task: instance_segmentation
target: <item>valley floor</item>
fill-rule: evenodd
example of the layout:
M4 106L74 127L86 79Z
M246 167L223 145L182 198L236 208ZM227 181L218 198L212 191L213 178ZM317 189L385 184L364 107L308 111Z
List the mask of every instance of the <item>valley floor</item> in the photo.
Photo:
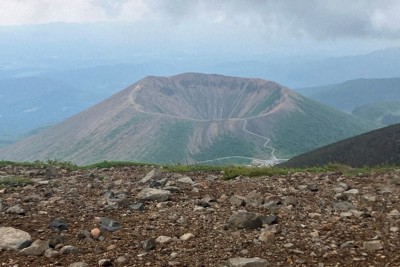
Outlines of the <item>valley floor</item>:
M231 180L224 180L220 172L191 172L182 174L153 170L151 166L117 167L89 170L70 170L59 168L31 168L10 166L0 168L0 184L5 186L0 192L0 231L5 231L11 227L27 232L33 240L43 240L41 247L4 251L0 251L0 266L239 266L232 263L233 258L261 258L273 266L400 266L400 170L373 174L346 176L339 172L311 173L296 173L255 178L241 177ZM33 183L17 187L18 181L29 181ZM98 227L102 230L99 237L91 230ZM53 222L53 228L60 227L60 232L48 227ZM1 182L16 179L16 184ZM235 212L245 215L239 220ZM0 248L5 240L0 237Z

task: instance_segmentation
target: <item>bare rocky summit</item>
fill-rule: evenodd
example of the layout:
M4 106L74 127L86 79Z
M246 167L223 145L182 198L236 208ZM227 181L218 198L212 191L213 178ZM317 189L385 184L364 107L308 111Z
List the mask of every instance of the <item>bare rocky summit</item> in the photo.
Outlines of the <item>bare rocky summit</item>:
M0 190L0 230L2 234L0 238L0 266L7 266L235 266L400 266L400 170L381 173L347 176L339 172L319 173L296 173L255 178L241 177L231 180L224 180L222 173L210 172L173 173L161 169L154 172L151 166L119 167L85 170L52 169L53 176L46 175L46 169L10 166L0 168L0 179L14 177L29 178L33 183L17 187L6 187ZM5 212L18 205L23 209L24 213Z

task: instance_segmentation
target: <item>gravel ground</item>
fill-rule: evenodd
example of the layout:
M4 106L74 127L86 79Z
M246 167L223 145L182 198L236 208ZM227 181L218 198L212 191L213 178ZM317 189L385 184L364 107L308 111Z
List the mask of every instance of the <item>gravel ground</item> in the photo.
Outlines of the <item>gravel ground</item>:
M10 187L0 190L0 227L12 227L29 233L33 241L38 240L60 240L49 248L47 243L40 255L23 255L22 249L0 251L0 266L74 266L73 263L84 262L89 266L228 266L228 259L239 257L248 258L258 257L265 260L272 266L400 266L400 170L381 174L358 175L350 177L337 173L297 173L281 176L252 178L240 177L226 182L219 173L197 172L182 174L155 171L153 176L149 175L147 181L142 180L153 168L146 166L70 171L62 168L42 169L9 166L0 168L0 177L18 176L32 179L35 183L19 187ZM231 226L227 221L238 211L254 212L262 221L262 225L251 227ZM148 187L165 190L169 195L165 201L159 196L153 196L153 200L146 200L137 193ZM104 216L120 224L120 229L110 232L100 227L100 237L90 230L97 228ZM58 219L66 223L67 230L53 230L48 225ZM133 204L144 203L144 211L139 211ZM76 248L70 255L65 246L72 246ZM152 245L144 248L145 240Z

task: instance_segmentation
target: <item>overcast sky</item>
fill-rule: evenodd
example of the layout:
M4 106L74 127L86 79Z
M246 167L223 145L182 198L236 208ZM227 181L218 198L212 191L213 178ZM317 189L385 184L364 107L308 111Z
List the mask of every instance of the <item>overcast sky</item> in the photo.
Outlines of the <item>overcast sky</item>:
M321 52L328 51L339 54L355 54L400 45L400 1L396 0L0 0L0 26L15 25L42 24L55 22L78 23L109 22L134 22L133 25L153 25L147 33L148 43L156 39L162 42L174 38L181 45L197 43L199 46L210 47L216 43L224 43L227 48L247 50L257 53L280 51L293 51L297 52L315 50Z

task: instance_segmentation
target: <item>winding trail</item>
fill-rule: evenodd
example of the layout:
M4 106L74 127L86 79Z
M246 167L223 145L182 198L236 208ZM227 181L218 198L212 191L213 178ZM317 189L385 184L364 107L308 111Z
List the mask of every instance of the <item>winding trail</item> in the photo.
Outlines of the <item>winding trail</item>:
M144 111L140 105L136 103L134 96L135 91L140 90L140 86L138 84L129 94L129 100L132 107L134 111L145 114L183 120L198 122L214 122L237 121L244 121L243 125L242 130L249 134L262 139L265 140L263 147L271 150L270 155L271 155L270 159L262 159L250 157L240 156L230 156L213 159L210 160L198 161L192 164L200 164L209 163L217 161L233 159L244 159L251 160L256 163L263 166L272 166L289 159L278 159L275 155L276 149L269 145L271 139L269 138L250 131L246 129L247 121L248 119L262 118L270 115L278 110L284 101L281 102L270 110L262 115L252 116L244 118L237 118L215 119L198 119L187 117L155 112ZM288 97L284 93L284 98Z

